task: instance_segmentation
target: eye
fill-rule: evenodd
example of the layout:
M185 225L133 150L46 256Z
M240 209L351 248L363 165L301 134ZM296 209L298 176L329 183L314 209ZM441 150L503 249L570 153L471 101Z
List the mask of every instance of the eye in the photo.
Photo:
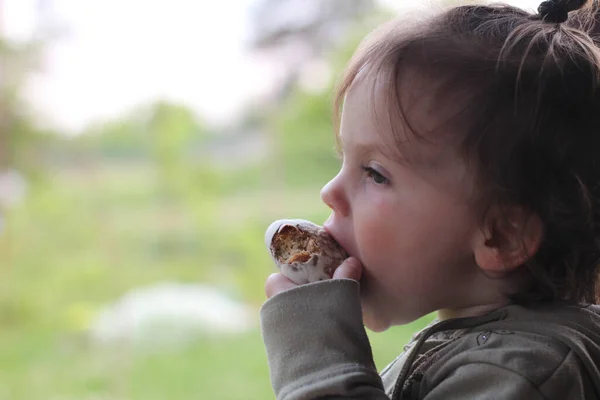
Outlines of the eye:
M379 185L384 185L389 183L389 180L380 173L371 167L365 166L361 167L366 173L369 178L373 180L373 182Z

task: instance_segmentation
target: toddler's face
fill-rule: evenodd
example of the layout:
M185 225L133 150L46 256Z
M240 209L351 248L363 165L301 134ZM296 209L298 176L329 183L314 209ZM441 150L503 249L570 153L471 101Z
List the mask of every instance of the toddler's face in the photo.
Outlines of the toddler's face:
M371 82L367 78L356 82L347 95L342 115L340 138L343 150L343 162L340 172L322 189L322 199L333 211L324 226L348 252L359 259L364 266L361 287L365 325L376 332L392 325L406 323L435 310L467 306L464 294L475 263L473 253L474 240L480 233L479 215L469 200L473 191L473 180L452 146L419 143L415 140L400 153L390 129L375 122L370 104L384 111L376 87L374 103L371 94ZM416 126L427 126L434 116L425 101L415 101L410 109L411 121Z

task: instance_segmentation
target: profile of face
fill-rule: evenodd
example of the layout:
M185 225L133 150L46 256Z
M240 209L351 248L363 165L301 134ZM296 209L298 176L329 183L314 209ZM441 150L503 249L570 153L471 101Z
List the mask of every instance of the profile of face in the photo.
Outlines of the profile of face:
M369 330L382 331L393 325L407 323L435 310L468 307L479 274L473 250L482 240L480 215L472 203L474 180L455 147L445 141L428 141L410 140L410 133L401 121L396 121L395 132L404 135L406 146L400 148L392 129L376 119L372 108L387 110L381 88L368 75L355 81L346 95L343 109L339 136L343 158L340 172L322 189L321 198L332 210L324 226L351 256L358 258L364 266L361 287L364 321ZM418 91L420 97L411 99L409 109L411 126L426 128L436 123L435 109L428 98Z

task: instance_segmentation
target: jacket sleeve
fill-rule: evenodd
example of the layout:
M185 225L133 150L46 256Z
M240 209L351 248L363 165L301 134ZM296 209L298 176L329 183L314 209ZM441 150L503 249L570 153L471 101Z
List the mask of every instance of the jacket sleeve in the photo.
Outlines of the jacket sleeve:
M348 398L357 399L387 399L373 360L371 348L362 321L358 282L343 279L324 281L301 286L278 294L267 301L261 309L261 326L268 359L272 385L278 400L338 399Z

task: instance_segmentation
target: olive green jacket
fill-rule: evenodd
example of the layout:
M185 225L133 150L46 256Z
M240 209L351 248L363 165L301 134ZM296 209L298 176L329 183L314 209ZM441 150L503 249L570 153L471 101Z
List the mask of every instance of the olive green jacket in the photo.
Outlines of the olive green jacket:
M261 322L274 392L278 400L321 399L424 399L428 400L469 399L549 399L600 399L600 306L584 307L566 303L536 306L532 308L511 305L480 317L452 319L435 323L420 333L402 354L379 375L375 367L369 342L362 321L358 283L350 280L329 280L298 287L281 293L268 300L261 309ZM440 333L446 333L442 340L436 340Z

